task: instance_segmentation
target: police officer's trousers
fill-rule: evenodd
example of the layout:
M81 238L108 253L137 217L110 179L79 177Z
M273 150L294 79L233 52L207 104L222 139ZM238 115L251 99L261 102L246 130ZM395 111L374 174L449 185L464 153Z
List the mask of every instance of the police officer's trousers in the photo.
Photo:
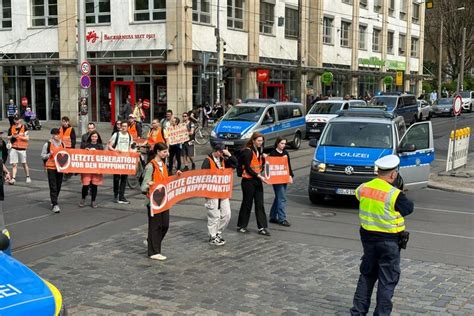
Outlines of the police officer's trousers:
M378 279L378 285L374 315L390 315L392 308L392 304L391 300L400 275L400 249L397 240L383 240L381 241L362 241L364 253L360 267L360 275L353 301L353 306L351 310L351 315L367 315L370 305L371 297L375 283Z

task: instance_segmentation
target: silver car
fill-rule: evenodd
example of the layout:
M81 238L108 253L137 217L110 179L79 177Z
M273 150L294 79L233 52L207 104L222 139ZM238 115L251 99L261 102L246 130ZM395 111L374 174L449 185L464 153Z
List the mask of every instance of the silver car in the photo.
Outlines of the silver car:
M419 100L417 101L418 109L418 116L417 121L430 120L432 116L432 107L429 102L428 102L424 100Z
M454 116L453 109L453 98L440 98L437 103L432 106L433 114L437 115L443 115Z

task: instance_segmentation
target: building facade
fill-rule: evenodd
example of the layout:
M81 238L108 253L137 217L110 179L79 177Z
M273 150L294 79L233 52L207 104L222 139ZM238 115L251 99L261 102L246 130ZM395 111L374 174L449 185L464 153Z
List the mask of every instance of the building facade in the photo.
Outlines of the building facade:
M421 89L423 50L424 6L410 0L162 0L84 0L86 5L86 32L87 60L91 65L88 98L90 120L111 122L118 116L120 106L129 97L134 101L140 98L150 102L146 121L162 117L167 108L180 113L202 104L215 102L218 88L222 101L260 97L306 101L309 95L325 94L362 96L387 89L419 93ZM81 72L77 56L77 0L0 0L0 71L3 79L0 85L0 97L4 106L11 98L18 104L26 100L42 120L56 120L65 115L76 121ZM222 41L223 65L218 66L216 28ZM402 83L397 86L385 77L395 78L396 71L403 73ZM216 73L222 70L222 82Z

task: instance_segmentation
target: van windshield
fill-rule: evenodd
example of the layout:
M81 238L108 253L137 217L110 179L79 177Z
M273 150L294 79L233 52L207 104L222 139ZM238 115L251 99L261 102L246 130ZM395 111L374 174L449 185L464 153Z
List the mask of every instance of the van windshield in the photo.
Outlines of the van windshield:
M374 148L392 148L393 141L392 136L392 130L390 124L364 122L330 122L326 128L322 139L320 145L342 147Z
M371 100L369 104L371 105L378 106L383 106L383 105L387 106L387 110L393 110L393 109L396 105L397 99L399 98L395 97L388 97L376 96Z
M341 108L342 103L329 103L323 102L325 103L316 103L310 110L308 114L336 114Z
M223 118L222 121L242 121L257 122L260 118L266 107L258 106L233 106Z

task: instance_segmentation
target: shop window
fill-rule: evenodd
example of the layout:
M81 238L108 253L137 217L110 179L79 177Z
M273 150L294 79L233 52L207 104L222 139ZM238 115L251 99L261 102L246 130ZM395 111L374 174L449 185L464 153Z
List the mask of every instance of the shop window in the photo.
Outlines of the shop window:
M12 27L12 19L11 4L11 0L0 0L0 28L3 29L7 29Z
M389 7L388 12L389 10L389 15L392 17L394 17L395 7L395 0L390 0L389 3Z
M342 21L341 24L341 29L340 31L341 35L340 44L342 47L350 47L350 35L351 23L349 22Z
M383 1L381 0L374 0L374 12L378 13L382 13Z
M394 50L394 32L392 31L388 31L387 42L387 51L389 54L393 54Z
M406 20L406 16L407 8L406 0L400 0L400 15L399 13L400 20Z
M286 37L297 38L299 31L299 19L298 10L289 8L285 8L285 35Z
M110 0L86 0L86 24L96 24L111 23L111 17Z
M98 67L99 72L99 76L113 76L113 66L111 65L101 65Z
M116 76L124 76L128 77L131 76L131 65L115 65ZM128 79L123 78L123 80L128 80L132 78L126 78ZM119 78L117 78L117 80L122 80Z
M166 0L134 0L134 21L161 21L166 20Z
M323 43L326 44L332 44L333 42L333 38L332 33L333 35L333 30L334 24L333 26L334 20L335 19L328 17L324 17L323 22Z
M211 23L211 19L210 0L193 0L193 22L203 23L205 24L209 24Z
M244 13L245 1L243 0L227 0L227 24L228 28L232 29L236 29L243 30L244 28Z
M32 8L31 6L32 18L32 26L36 27L37 26L52 26L58 24L57 7L57 0L31 0Z
M275 6L273 3L269 3L263 0L264 1L260 1L260 33L265 34L273 34L273 29L275 18L275 14L274 12Z
M145 64L143 65L133 65L134 73L135 76L149 76L150 74L150 65Z
M375 29L374 27L373 31L372 44L372 51L375 52L379 52L380 50L380 38L381 30L379 29Z
M367 26L365 25L359 25L359 49L364 50L366 50L366 40Z
M369 0L360 0L360 8L365 9L367 9L368 1Z

